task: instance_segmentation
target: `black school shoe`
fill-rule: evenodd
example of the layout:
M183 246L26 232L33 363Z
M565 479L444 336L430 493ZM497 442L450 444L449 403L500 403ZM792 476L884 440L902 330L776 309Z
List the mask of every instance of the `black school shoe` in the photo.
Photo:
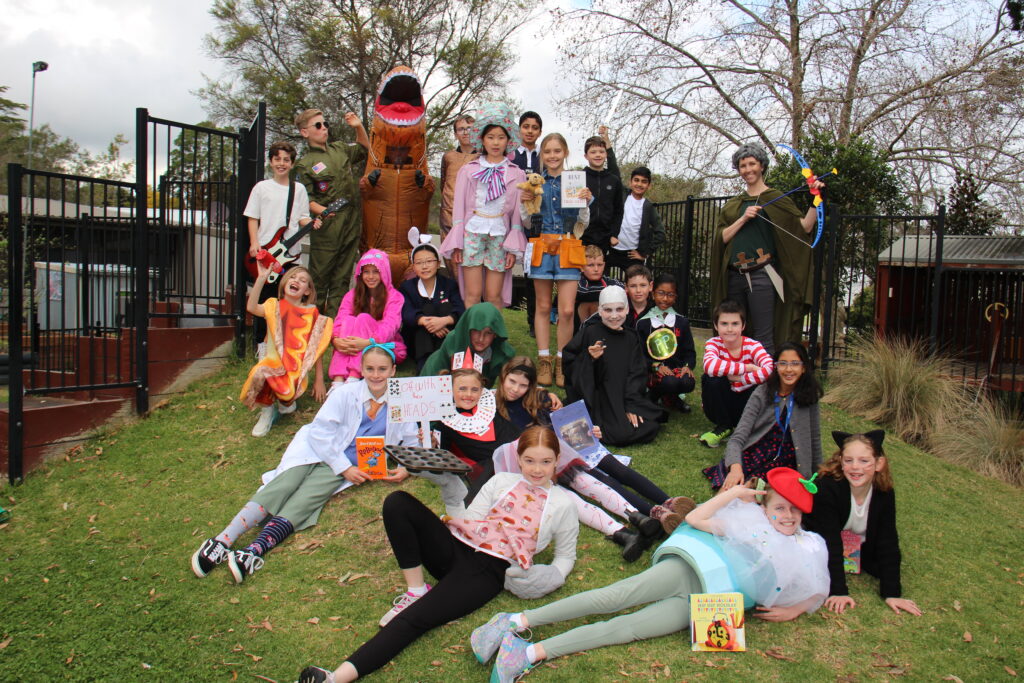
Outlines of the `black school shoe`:
M654 539L645 536L637 531L625 528L622 528L610 536L608 538L623 548L621 554L622 558L628 563L636 561L652 544Z
M662 531L662 527L659 521L648 516L638 511L629 512L628 518L629 522L640 531L644 537L654 538L660 535Z
M191 556L191 567L196 576L201 578L204 577L218 565L224 562L231 550L223 543L213 538L210 538L203 542L199 549Z

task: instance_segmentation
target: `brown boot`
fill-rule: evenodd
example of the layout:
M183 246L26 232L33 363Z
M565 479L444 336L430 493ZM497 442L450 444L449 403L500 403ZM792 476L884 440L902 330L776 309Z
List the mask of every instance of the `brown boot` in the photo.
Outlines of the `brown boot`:
M657 519L661 524L665 532L670 535L683 521L683 516L673 510L660 505L656 505L652 507L649 517Z
M562 356L557 356L555 362L555 384L560 388L565 386L565 378L563 372Z
M664 504L664 506L679 514L684 518L691 511L696 507L695 501L691 498L683 496L669 498Z
M552 364L551 355L539 356L537 362L537 381L539 385L548 386L552 385Z

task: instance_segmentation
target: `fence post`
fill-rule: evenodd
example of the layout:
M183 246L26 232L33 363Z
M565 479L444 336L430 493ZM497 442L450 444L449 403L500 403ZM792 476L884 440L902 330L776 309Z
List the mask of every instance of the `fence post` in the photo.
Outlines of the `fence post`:
M689 308L691 288L690 284L694 217L694 196L688 194L684 211L683 230L683 255L677 287L677 291L682 289L683 295L680 309L684 315L691 318Z
M20 164L9 163L8 168L8 282L9 290L8 315L9 391L8 410L9 414L8 435L8 477L11 484L19 483L23 476L24 430L23 413L24 384L22 372L23 357L22 342L24 291L22 208L22 185L23 169Z
M136 410L139 415L148 412L148 313L149 299L148 190L147 174L148 152L148 110L144 108L136 108L136 218L134 244L133 265L135 274L134 311L134 320L136 392Z
M831 203L826 219L827 245L828 254L821 257L827 263L828 277L824 278L824 287L825 293L823 302L824 310L822 317L822 331L820 343L821 351L821 362L820 366L822 373L827 372L832 334L832 326L834 322L832 318L832 301L834 297L836 264L838 260L836 252L840 241L839 237L840 217L839 207Z
M930 332L929 346L931 355L935 355L939 350L939 320L941 308L940 304L942 281L943 259L944 224L946 212L945 204L940 204L935 222L936 242L934 267L933 271Z

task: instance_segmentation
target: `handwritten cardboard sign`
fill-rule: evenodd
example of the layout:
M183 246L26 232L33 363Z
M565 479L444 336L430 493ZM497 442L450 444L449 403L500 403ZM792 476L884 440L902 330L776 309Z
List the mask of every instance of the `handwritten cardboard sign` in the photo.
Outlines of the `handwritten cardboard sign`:
M442 419L455 414L451 376L431 376L392 378L388 380L388 401L389 419L394 422L422 422Z

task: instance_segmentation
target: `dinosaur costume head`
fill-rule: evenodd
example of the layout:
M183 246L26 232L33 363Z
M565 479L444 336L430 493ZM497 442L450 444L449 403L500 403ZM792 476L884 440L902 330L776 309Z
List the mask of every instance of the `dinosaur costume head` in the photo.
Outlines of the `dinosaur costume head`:
M425 105L421 84L416 74L408 66L396 66L381 79L374 105L374 115L370 133L370 146L364 176L368 182L362 187L364 223L361 250L376 248L388 253L396 279L401 279L409 264L407 234L410 227L428 225L428 210L434 186L427 167Z
M375 102L375 119L379 117L384 122L393 126L403 127L412 126L423 121L426 109L419 80L409 67L398 66L385 75L380 84Z

